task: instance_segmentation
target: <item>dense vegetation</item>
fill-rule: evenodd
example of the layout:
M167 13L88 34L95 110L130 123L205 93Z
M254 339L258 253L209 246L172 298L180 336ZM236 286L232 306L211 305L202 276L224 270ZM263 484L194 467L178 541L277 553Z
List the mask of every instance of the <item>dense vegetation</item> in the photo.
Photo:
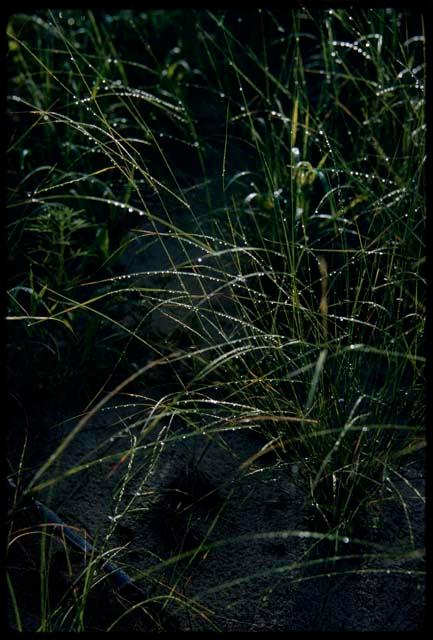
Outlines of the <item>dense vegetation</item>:
M45 491L63 482L55 467L64 449L84 426L87 412L139 400L129 424L130 443L118 463L124 471L118 505L140 459L145 438L178 440L206 432L212 437L230 427L259 432L267 449L275 453L275 463L297 462L309 494L310 558L339 556L347 548L362 555L381 526L381 504L391 499L405 503L393 481L420 458L424 446L425 194L424 31L422 15L398 10L251 10L240 11L174 10L130 11L39 11L13 14L8 21L8 219L8 476L18 487L8 535L11 554L30 531L40 546L40 631L64 626L84 631L83 610L94 579L90 569L55 608L50 609L43 585L50 557L38 529L16 524L20 503L27 495L46 499ZM19 587L9 578L12 618L23 629ZM54 424L77 415L67 443L53 439ZM411 537L400 542L400 553L414 552ZM152 464L157 465L158 447L154 446ZM104 462L96 450L93 461Z

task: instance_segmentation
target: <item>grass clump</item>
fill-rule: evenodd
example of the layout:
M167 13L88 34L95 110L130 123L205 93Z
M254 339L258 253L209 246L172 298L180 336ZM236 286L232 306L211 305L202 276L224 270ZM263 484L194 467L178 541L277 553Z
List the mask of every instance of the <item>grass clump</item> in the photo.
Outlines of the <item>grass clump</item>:
M233 494L222 492L196 468L187 489L179 475L167 484L170 498L143 507L141 496L162 491L150 483L164 468L165 451L205 440L200 460L205 467L208 447L230 448L225 433L236 431L261 439L257 449L237 461L236 482L265 468L272 474L296 464L307 507L308 543L296 567L353 554L366 561L371 546L382 544L383 515L391 502L405 515L405 540L392 541L395 558L420 554L404 483L422 503L423 496L408 470L421 468L425 437L425 89L424 21L421 13L391 9L298 9L290 10L39 11L13 14L8 21L9 189L8 214L9 386L12 423L22 426L10 436L9 475L19 479L25 494L43 493L93 469L106 469L111 495L111 523L95 553L115 554L116 531L129 530L150 509L164 528L166 556L148 547L142 552L162 569L147 602L119 614L120 621L158 601L158 613L146 616L160 631L173 611L183 610L194 630L193 617L211 624L212 615L203 603L183 595L183 559L212 550L212 534ZM96 585L88 566L82 571L86 583L75 584L61 608L65 628L87 630L85 597ZM126 411L73 463L65 453L97 426L94 416L113 415ZM219 503L197 535L193 514L214 490ZM43 460L22 452L22 442L43 437L48 444ZM52 630L53 612L45 598L38 613L39 630ZM9 585L17 629L24 627L13 582ZM75 427L60 432L51 425L79 415ZM137 575L150 581L153 570L140 566ZM49 561L44 551L39 572L48 571Z

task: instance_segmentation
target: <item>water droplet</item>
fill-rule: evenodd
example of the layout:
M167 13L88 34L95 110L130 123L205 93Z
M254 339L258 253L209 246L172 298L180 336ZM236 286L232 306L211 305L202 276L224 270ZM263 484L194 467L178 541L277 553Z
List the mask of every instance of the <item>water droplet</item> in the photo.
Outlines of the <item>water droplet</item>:
M299 162L300 156L300 151L298 147L292 147L291 152L294 162Z

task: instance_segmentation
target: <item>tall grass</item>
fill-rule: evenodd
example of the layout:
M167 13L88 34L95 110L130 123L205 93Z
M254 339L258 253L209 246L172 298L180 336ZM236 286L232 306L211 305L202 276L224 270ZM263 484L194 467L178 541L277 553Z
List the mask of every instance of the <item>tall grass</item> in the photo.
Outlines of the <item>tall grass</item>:
M66 450L95 414L115 404L137 409L117 429L130 440L121 451L104 453L104 443L67 475L113 460L122 474L114 496L113 531L135 508L126 488L143 472L142 487L157 468L162 444L206 434L214 440L227 429L254 430L264 437L265 448L239 467L246 474L271 450L279 462L297 463L309 494L311 544L303 563L344 555L347 548L363 556L380 522L381 501L406 502L392 481L424 446L425 195L424 28L422 15L398 10L299 10L102 12L46 11L13 14L8 23L9 185L9 384L14 417L35 430L43 401L55 415L81 413L76 425L35 470L27 457L17 473L16 453L11 454L10 475L22 479L24 494L36 494L64 481L57 469ZM89 568L80 587L68 589L75 603L63 605L61 626L84 631L83 611L94 582ZM169 591L149 597L182 607L207 618L207 611ZM56 629L58 614L44 598L40 608L40 630ZM40 547L41 599L49 564L44 533ZM22 626L14 585L10 583L17 627ZM107 532L98 554L114 552ZM396 554L415 551L410 536ZM71 401L71 388L81 390L82 403ZM163 367L165 378L148 378L156 367ZM163 566L177 563L182 544ZM153 250L158 257L155 266L145 259ZM147 611L158 629L164 620ZM205 550L206 540L185 555Z

